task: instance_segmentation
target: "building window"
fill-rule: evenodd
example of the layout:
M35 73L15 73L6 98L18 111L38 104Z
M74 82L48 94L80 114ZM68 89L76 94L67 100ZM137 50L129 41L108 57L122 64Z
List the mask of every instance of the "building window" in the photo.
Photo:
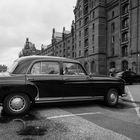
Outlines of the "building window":
M79 48L81 48L81 41L79 41Z
M79 27L81 27L81 19L79 22Z
M115 44L115 36L112 36L111 43L111 55L114 56L115 54L115 46L114 48Z
M115 36L112 36L111 44L113 44L114 46L115 42Z
M84 50L84 56L87 57L88 57L88 49Z
M94 35L92 35L92 42L94 45Z
M129 18L126 18L122 20L122 29L129 27L128 26L128 22L129 24L128 19Z
M113 57L115 53L115 49L114 46L112 46L111 50L111 54Z
M72 54L72 58L74 58L74 51Z
M85 28L84 33L85 36L88 36L88 28Z
M93 10L92 14L92 18L93 20L95 16L95 12Z
M89 19L87 16L84 20L84 25L86 25L88 23Z
M115 66L115 62L111 62L110 65L110 69L113 68L117 67Z
M92 9L94 5L93 0L91 2L91 7Z
M92 48L94 54L95 49L94 45Z
M88 5L84 7L84 11L83 11L85 16L87 13L88 15Z
M122 48L122 57L128 56L128 46L126 45L125 44Z
M92 29L93 33L95 29L95 24L93 22Z
M80 11L78 11L78 16L80 19Z
M122 35L122 42L124 42L128 41L128 32L126 31L127 32L123 32Z
M123 15L128 13L129 7L128 3L127 5L126 3L122 8L122 13Z
M112 18L114 18L114 11L112 11Z
M81 56L81 50L79 50L79 56Z
M88 39L85 39L84 44L85 47L88 47Z
M81 31L79 31L79 38L81 38Z
M115 30L115 25L114 21L111 25L111 32L113 33Z
M74 50L74 44L72 47L72 50Z

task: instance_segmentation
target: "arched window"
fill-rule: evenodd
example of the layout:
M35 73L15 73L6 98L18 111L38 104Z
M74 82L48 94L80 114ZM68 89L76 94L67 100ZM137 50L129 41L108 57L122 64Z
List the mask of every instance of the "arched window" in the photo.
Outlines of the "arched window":
M115 68L116 67L115 64L116 66L115 62L111 62L110 64L110 68Z
M95 61L92 61L91 64L91 73L95 73L96 71L96 65Z
M124 60L123 62L122 60L122 70L124 71L128 70L128 61Z

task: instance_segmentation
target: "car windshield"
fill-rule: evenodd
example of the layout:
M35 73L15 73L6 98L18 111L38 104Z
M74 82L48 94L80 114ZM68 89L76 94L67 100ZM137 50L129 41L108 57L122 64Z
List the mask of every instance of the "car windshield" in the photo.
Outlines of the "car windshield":
M8 68L7 72L12 73L14 71L18 64L18 61L14 61L14 63Z

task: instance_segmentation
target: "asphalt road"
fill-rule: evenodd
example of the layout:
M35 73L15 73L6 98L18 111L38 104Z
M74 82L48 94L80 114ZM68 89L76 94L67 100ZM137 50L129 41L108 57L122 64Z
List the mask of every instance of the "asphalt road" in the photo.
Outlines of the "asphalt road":
M122 98L119 100L119 104L114 108L108 107L105 104L102 100L98 100L87 102L87 101L75 103L76 102L64 103L59 103L37 105L31 109L30 113L23 116L10 117L5 115L1 110L0 125L0 140L131 140L129 139L136 140L140 140L140 85L133 85L131 86L127 86L126 89L128 92L128 97Z

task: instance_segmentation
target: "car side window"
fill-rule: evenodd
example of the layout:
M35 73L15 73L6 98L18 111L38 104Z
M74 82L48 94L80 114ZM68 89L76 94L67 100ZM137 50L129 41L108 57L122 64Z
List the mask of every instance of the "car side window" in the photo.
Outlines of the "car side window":
M77 63L65 63L67 62L63 63L63 75L85 75L85 73L82 67L80 67L82 66Z
M41 74L41 62L37 62L39 63L35 63L32 68L31 70L31 74L38 75L36 74Z
M43 61L45 62L38 62L34 64L31 70L31 74L37 75L40 74L58 74L56 75L60 74L60 70L59 65L57 62L47 62Z

